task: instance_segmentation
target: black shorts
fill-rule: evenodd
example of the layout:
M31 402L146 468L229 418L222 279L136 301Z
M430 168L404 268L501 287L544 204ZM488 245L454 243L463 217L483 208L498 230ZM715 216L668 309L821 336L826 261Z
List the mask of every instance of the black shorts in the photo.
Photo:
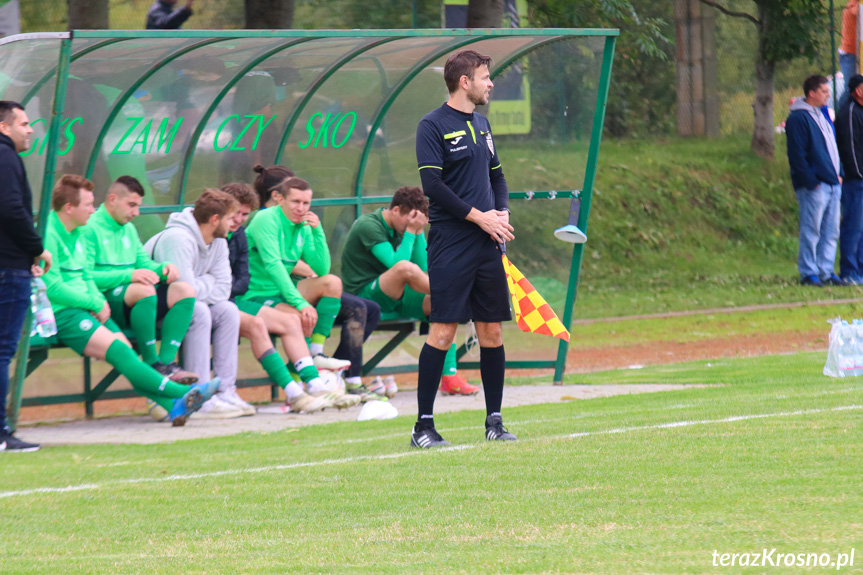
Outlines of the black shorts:
M436 323L461 323L470 320L493 323L511 320L510 297L499 246L490 236L472 223L469 227L450 227L432 226L428 240L428 270L430 282L431 308L430 321Z
M125 284L104 292L104 294L111 310L111 316L121 329L126 329L131 327L130 317L132 308L125 304L124 297L129 284ZM157 321L163 319L169 310L168 301L167 297L169 288L168 284L162 282L156 285L157 307Z

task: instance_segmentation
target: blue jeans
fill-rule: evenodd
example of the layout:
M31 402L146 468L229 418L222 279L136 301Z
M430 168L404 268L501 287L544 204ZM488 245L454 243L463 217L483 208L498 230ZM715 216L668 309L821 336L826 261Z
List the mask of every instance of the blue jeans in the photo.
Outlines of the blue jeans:
M841 208L842 219L840 229L840 274L843 279L853 278L858 281L863 275L863 180L856 180L850 181L846 180L842 185Z
M29 270L9 269L0 269L0 429L6 426L6 405L9 387L9 366L17 350L27 309L30 304L31 286L31 274Z
M841 186L822 183L816 189L810 190L803 188L795 190L799 207L799 239L798 268L801 277L816 276L822 279L828 279L834 272L834 264L839 234Z

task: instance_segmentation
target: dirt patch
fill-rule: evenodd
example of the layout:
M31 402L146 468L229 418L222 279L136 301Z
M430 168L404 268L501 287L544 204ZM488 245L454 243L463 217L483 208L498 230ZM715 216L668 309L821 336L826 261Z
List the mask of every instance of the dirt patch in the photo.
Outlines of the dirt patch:
M774 333L724 338L716 338L687 342L646 342L619 348L589 348L571 349L567 355L566 374L585 373L622 368L632 365L657 365L698 360L754 356L812 351L827 351L827 342L823 328L802 333ZM85 415L83 403L22 408L20 420L22 424L49 421L83 419ZM138 414L145 412L145 404L143 398L98 401L94 408L96 417L111 415ZM271 395L268 387L241 389L240 393L247 401L266 402ZM395 377L401 389L416 389L416 374L402 374ZM547 370L520 370L514 373L521 375L544 375L551 373ZM464 370L462 375L474 380L479 380L479 372Z

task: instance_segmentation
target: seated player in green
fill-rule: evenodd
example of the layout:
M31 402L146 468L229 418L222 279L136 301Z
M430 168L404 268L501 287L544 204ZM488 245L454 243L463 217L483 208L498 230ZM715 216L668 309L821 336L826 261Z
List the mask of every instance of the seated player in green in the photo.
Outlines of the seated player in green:
M220 383L218 379L188 387L172 381L142 361L132 349L129 342L111 318L110 307L104 296L91 278L86 249L80 231L94 211L93 183L78 175L64 175L55 185L52 195L52 210L49 215L45 244L54 256L54 263L44 276L48 297L52 304L57 322L57 339L77 353L96 359L104 359L128 379L137 392L157 403L167 411L174 426L183 426L187 418L217 391Z
M153 261L144 249L133 221L139 215L145 189L135 177L122 176L109 187L105 200L86 225L81 228L81 237L87 248L91 277L108 302L112 319L123 329L132 328L142 360L177 383L189 384L198 381L197 374L182 370L175 360L177 353L190 324L195 303L195 290L189 283L178 281L179 269L169 262L161 263ZM156 321L162 318L161 349L156 351Z
M231 297L236 303L240 313L240 336L249 339L253 353L272 380L285 390L286 404L291 412L311 413L328 407L343 406L328 393L318 396L309 395L294 379L274 347L270 334L279 335L283 347L302 383L311 391L322 388L323 383L311 357L308 346L304 338L300 316L249 300L235 299L247 293L250 279L248 243L244 226L251 213L259 208L259 197L250 185L235 182L223 185L222 190L234 197L239 207L232 221L227 238L232 275Z
M348 234L342 256L342 277L345 291L378 303L384 313L395 312L404 317L427 321L431 309L426 243L423 231L428 222L428 201L420 188L406 186L398 189L393 196L390 206L362 216L354 222ZM440 390L444 395L475 395L480 390L456 374L456 346L454 342L447 353Z
M323 354L323 345L330 333L339 311L342 286L341 279L330 273L331 258L323 229L318 216L309 209L313 193L308 183L301 178L289 177L272 190L270 202L254 218L246 230L249 252L250 281L248 291L237 299L238 305L242 302L253 302L285 312L299 314L304 334L309 338L309 347L313 362L317 369L339 370L349 367L351 362L328 357ZM317 276L299 281L295 284L291 277L291 273L299 260L306 262Z

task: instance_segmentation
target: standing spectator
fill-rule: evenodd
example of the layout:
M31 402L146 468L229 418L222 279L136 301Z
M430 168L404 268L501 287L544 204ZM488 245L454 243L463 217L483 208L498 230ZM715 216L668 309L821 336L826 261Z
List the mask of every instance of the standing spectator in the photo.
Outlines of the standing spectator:
M856 74L848 80L850 99L838 110L836 128L838 148L843 167L847 168L842 182L840 240L840 275L845 282L852 285L859 285L863 280L863 226L863 76Z
M193 0L187 0L184 6L175 10L173 8L178 3L177 0L156 0L149 10L147 16L146 29L151 30L173 30L180 29L182 25L192 14Z
M791 112L786 122L787 149L791 178L799 206L799 240L798 267L801 284L819 287L826 285L844 285L843 281L833 272L839 231L841 183L842 172L833 128L820 109L829 99L828 79L823 76L813 75L806 79L803 85L805 97L797 98L791 106Z
M50 253L44 249L42 240L34 228L31 191L28 183L24 165L18 154L30 149L30 137L33 131L26 113L20 104L10 101L0 101L0 173L4 174L3 182L0 186L0 199L4 208L0 213L0 451L35 451L41 447L37 444L27 443L13 436L11 431L6 425L6 401L9 385L9 370L11 359L15 355L31 294L31 277L40 275L50 267L52 259ZM37 264L41 261L46 262L44 270Z
M840 102L840 106L844 106L850 96L849 91L850 88L849 83L851 78L858 74L857 48L858 44L857 36L859 5L859 0L849 0L842 14L842 36L840 46L838 50L840 69L844 77L845 89Z
M255 409L236 394L240 316L236 305L229 300L232 286L232 277L226 238L238 206L232 196L220 190L208 189L196 201L194 205L170 216L164 231L151 238L145 245L145 249L156 262L172 261L179 271L179 280L193 285L196 295L191 324L182 345L183 366L204 379L209 379L211 360L210 352L212 343L212 369L222 381L219 392L203 406L197 417L207 419L223 419L255 414Z

